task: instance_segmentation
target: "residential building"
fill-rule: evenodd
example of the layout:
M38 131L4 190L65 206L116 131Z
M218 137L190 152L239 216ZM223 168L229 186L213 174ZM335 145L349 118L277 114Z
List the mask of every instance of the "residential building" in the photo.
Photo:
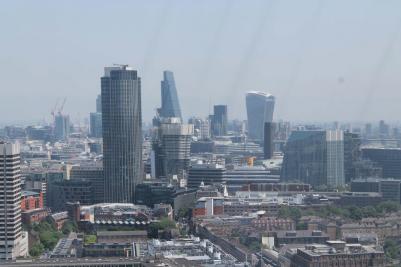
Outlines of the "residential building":
M0 261L9 260L15 260L17 257L22 256L23 250L27 244L23 243L28 241L23 238L23 234L21 226L21 193L20 146L17 144L7 143L0 141L0 176L1 180L0 193Z

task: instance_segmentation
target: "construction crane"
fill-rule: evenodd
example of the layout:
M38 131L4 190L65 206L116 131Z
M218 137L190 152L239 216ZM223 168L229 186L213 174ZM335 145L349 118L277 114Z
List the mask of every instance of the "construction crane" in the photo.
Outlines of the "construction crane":
M51 111L52 119L52 123L54 123L55 119L55 112L57 108L59 100L58 98L56 102L56 103L52 109Z
M65 97L63 100L63 101L59 108L58 113L60 115L61 115L65 104L67 98Z

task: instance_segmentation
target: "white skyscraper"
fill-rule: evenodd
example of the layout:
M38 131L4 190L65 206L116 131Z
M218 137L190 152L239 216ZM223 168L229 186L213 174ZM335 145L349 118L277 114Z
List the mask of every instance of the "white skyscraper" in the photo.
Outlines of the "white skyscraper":
M264 124L266 122L272 122L275 102L275 96L261 92L255 91L251 91L246 94L246 103L248 123L248 134L249 138L256 140L263 140Z
M22 244L27 241L23 236L21 225L21 210L20 206L21 196L21 185L20 162L20 149L18 144L11 144L0 141L0 261L9 260L14 260L19 256L26 254L26 244Z

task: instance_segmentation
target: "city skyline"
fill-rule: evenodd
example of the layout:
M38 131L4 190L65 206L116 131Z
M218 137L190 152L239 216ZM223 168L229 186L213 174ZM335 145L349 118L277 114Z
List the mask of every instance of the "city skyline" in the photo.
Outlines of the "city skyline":
M73 121L83 121L93 109L93 100L99 92L99 83L97 78L101 72L101 66L117 63L129 64L143 74L143 105L144 121L150 121L160 100L159 85L161 72L167 68L175 73L182 109L186 113L206 117L215 103L228 105L230 118L246 119L246 111L243 96L246 91L255 90L271 92L281 104L276 111L277 119L296 121L309 120L313 121L332 120L363 121L384 119L397 121L401 96L398 92L401 82L398 74L400 53L400 21L398 11L401 7L401 3L394 1L383 5L374 1L340 1L332 2L310 1L299 3L264 1L239 2L227 1L207 1L182 3L157 1L147 4L140 2L123 2L118 5L100 1L95 7L91 1L81 4L78 10L73 2L53 3L49 2L25 3L25 8L16 2L6 2L0 14L0 25L7 25L11 20L15 27L3 27L3 41L0 45L0 71L3 75L2 96L11 101L1 102L0 113L13 112L14 118L2 118L0 123L15 121L39 121L45 118L50 119L50 111L57 99L68 98L65 109ZM24 94L30 94L30 100L22 105L16 105ZM124 34L132 31L129 25L143 25L131 34ZM131 10L144 10L131 19ZM373 110L369 108L376 103L386 103ZM110 32L113 38L106 38L104 32ZM298 103L309 103L299 108ZM123 37L125 42L115 42ZM118 14L121 19L112 19ZM87 12L95 8L97 12ZM127 49L134 52L126 54Z

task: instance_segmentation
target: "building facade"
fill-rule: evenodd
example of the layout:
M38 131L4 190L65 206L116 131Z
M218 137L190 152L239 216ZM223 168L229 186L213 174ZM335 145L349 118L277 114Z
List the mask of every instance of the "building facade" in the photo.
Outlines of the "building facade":
M401 149L397 148L362 148L362 157L370 160L376 163L380 167L382 168L382 174L384 178L394 178L401 179Z
M21 183L20 160L20 149L18 144L13 144L2 142L0 141L0 211L0 261L9 260L14 260L21 255L24 244L23 245L24 240L21 225Z
M293 131L286 145L285 150L281 178L285 181L292 181L297 180L315 186L319 186L324 185L330 187L334 187L343 186L345 182L344 173L344 151L343 132L339 130L329 131L323 131L313 130L311 131Z
M190 162L190 153L193 130L193 124L182 124L180 118L170 118L164 120L161 124L158 129L157 139L153 146L154 152L155 150L156 177L171 177L175 175L179 178L186 177Z
M73 166L70 171L70 180L83 180L90 181L93 191L91 195L93 195L93 199L92 199L94 203L99 203L104 202L104 192L105 188L103 166L99 164L86 164L78 166Z
M212 132L214 136L223 136L227 134L227 126L228 118L227 109L227 105L215 105L214 108L214 114L212 117L212 123L211 121L212 128Z
M67 139L70 133L70 119L68 115L64 115L59 113L55 117L55 128L54 133L56 140L63 140Z
M91 137L100 138L102 137L102 113L94 112L96 113L90 113L90 135Z
M142 124L141 101L141 80L136 71L125 65L118 67L106 67L104 75L101 80L103 142L103 155L105 186L105 202L114 202L133 203L135 196L135 187L142 179L143 174L142 157Z

